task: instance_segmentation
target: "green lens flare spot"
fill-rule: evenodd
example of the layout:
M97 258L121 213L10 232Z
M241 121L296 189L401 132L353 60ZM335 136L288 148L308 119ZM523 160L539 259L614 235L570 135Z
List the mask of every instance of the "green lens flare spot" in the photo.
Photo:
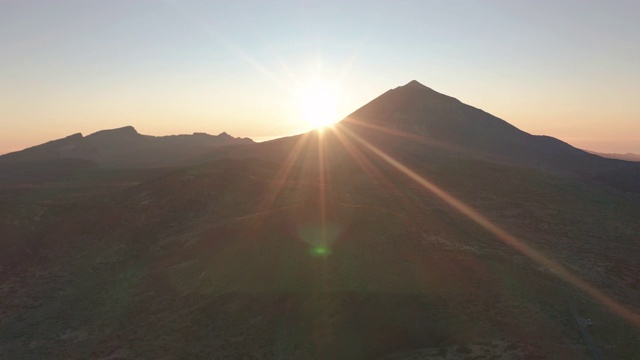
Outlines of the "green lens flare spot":
M326 256L330 255L331 251L328 247L320 246L316 246L311 249L311 254L315 256Z

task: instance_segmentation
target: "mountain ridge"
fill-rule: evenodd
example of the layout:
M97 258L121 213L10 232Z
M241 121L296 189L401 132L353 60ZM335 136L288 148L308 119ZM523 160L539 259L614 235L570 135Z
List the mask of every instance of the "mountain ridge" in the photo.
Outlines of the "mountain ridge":
M465 158L519 166L540 168L550 171L575 175L597 181L627 191L640 192L640 170L637 163L604 158L584 151L551 136L530 134L483 110L464 103L453 97L438 92L422 84L415 79L405 84L389 90L370 101L333 126L333 131L358 134L377 146L393 150L402 156L414 159L437 156ZM314 132L257 143L247 138L235 138L225 132L215 135L200 133L154 137L140 134L131 125L119 128L103 130L84 136L79 133L20 151L0 156L0 164L67 158L95 161L99 166L122 168L146 168L191 165L216 160L224 157L239 158L253 157L269 161L288 156L295 144ZM323 141L346 154L342 144L328 132Z
M212 135L205 133L200 133L160 136L141 135L132 125L118 128L101 130L85 136L81 133L76 133L63 138L54 140L19 151L0 155L0 163L30 162L64 158L89 160L94 161L101 165L114 167L148 167L174 165L185 159L218 147L253 144L253 140L246 138L237 138L223 132L218 135Z
M611 159L615 159L634 162L640 162L640 154L630 153L606 153L593 151L589 150L584 150L592 154Z

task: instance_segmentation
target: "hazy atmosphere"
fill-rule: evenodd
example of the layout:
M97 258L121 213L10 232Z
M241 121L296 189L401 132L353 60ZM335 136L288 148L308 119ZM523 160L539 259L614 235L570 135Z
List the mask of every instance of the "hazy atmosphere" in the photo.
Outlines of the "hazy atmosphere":
M382 92L416 79L426 86L493 114L530 133L551 135L580 148L603 152L640 153L640 68L640 26L637 20L640 7L636 1L352 1L121 1L0 1L0 143L0 155L78 132L88 133L132 124L142 134L159 135L201 132L216 134L225 131L236 137L250 137L257 141L303 132L317 125L317 121L305 119L304 96L323 94L335 97L324 121L338 121Z

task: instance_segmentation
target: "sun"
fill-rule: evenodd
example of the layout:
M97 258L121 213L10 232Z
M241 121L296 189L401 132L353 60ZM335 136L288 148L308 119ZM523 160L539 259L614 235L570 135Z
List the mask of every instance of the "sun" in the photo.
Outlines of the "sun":
M321 129L335 123L339 120L338 116L339 92L339 87L326 81L319 80L315 80L297 88L297 94L298 102L302 119L307 122L308 126L314 129Z

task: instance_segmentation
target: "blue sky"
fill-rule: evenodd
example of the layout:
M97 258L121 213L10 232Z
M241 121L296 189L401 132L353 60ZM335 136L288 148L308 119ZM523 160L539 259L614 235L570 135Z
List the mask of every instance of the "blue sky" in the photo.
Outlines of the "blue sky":
M309 125L300 120L295 97L296 86L317 76L340 85L339 115L345 116L384 91L415 79L434 89L489 112L529 132L556 136L577 146L600 151L640 153L640 21L640 4L630 1L196 1L184 0L148 1L28 1L0 1L0 128L0 153L19 149L76 132L89 132L132 124L142 133L157 135L198 132L221 133L264 139L306 131Z

